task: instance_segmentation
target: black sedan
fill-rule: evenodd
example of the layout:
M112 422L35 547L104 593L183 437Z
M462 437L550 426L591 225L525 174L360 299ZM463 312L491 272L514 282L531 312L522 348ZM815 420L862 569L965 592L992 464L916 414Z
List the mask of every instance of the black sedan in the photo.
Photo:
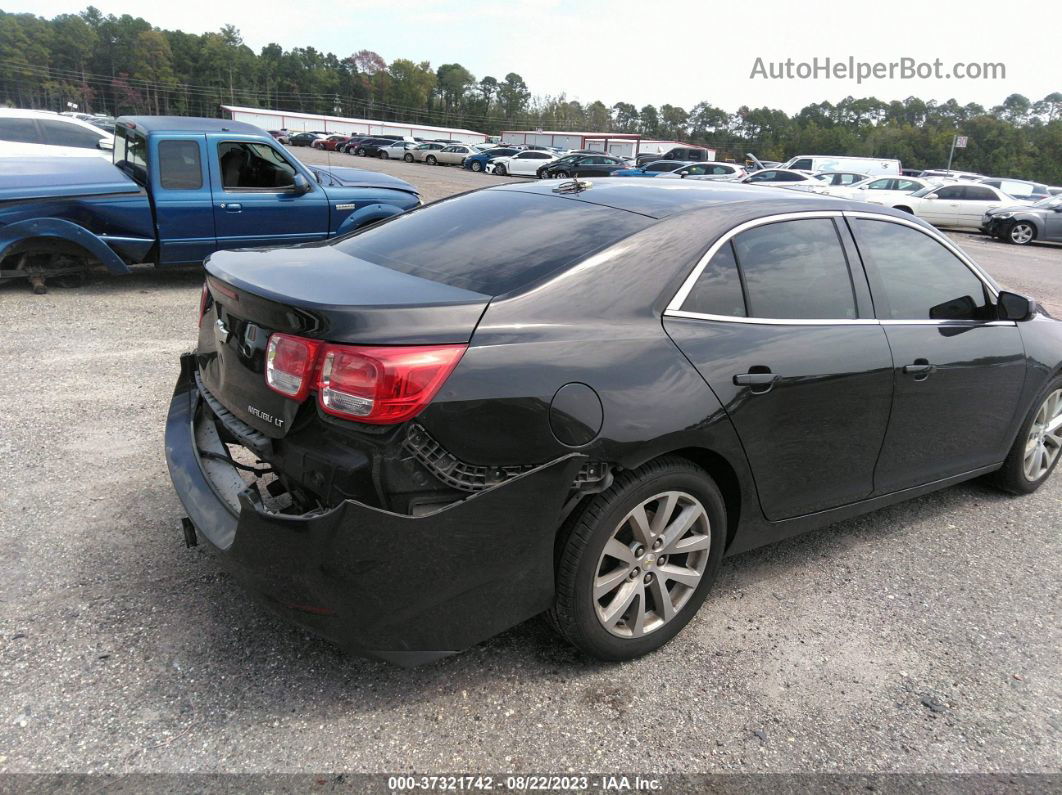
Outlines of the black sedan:
M1041 200L1031 206L1025 205L1016 205L1000 207L986 212L982 221L981 232L1017 245L1026 245L1036 240L1044 242L1062 242L1062 196L1052 196Z
M560 158L539 169L537 173L540 178L595 177L611 176L615 171L628 168L628 164L616 157L599 153L591 154L572 154Z
M288 145L293 146L310 146L321 137L319 134L310 132L303 132L288 135Z
M166 429L166 453L173 483L186 512L185 539L210 543L238 580L277 613L356 652L410 665L456 652L544 611L563 636L595 658L623 661L654 650L679 632L697 611L727 556L986 474L1011 493L1032 493L1050 477L1062 450L1062 325L1029 299L1002 290L961 250L927 224L899 211L762 187L681 181L615 180L504 185L443 200L336 240L302 247L218 252L207 262L196 352L184 355Z
M382 148L396 143L398 139L394 138L371 138L359 142L354 148L354 154L361 156L378 157Z

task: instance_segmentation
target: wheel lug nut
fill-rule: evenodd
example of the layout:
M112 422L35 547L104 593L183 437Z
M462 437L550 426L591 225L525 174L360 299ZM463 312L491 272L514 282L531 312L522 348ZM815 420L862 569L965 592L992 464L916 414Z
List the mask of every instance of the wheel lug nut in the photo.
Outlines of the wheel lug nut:
M656 550L661 548L662 546L662 539L658 538L654 543L653 545L653 549Z
M641 572L639 567L635 567L632 571L630 575L630 579L636 579Z
M660 556L657 561L657 565L661 566L665 565L667 561L667 557L665 556Z
M635 557L641 557L645 552L644 546L640 545L635 548L634 553Z
M646 573L642 581L646 584L650 584L653 580L653 574L651 573Z

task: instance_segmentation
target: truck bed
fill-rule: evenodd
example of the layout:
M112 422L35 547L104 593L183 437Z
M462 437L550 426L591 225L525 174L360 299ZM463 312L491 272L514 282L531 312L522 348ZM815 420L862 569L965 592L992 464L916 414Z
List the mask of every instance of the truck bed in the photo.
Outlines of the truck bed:
M141 187L116 167L96 156L80 158L58 157L9 158L0 159L0 201L116 194L135 194L141 192Z

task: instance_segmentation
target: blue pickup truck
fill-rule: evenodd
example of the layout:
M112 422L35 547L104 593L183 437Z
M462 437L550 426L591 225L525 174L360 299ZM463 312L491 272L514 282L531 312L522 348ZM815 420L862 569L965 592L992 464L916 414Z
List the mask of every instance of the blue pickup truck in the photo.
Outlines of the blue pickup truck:
M116 274L127 273L133 263L168 265L200 263L215 250L306 243L334 237L419 206L422 202L414 186L388 175L353 168L308 166L295 159L265 131L245 123L215 119L175 117L121 117L116 124L113 165L96 157L3 159L0 174L0 279L29 278L36 292L45 292L45 278L81 272L99 264Z

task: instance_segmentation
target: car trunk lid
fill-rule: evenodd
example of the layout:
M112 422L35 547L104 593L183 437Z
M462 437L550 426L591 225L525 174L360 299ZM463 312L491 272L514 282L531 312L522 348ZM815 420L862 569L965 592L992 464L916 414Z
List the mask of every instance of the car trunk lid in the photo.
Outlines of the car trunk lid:
M236 418L273 439L285 436L301 404L269 388L265 380L266 351L270 335L277 332L334 343L371 346L464 344L469 341L491 297L410 275L345 254L335 246L313 244L288 248L221 252L212 256L206 265L209 296L200 324L198 353L199 371L203 387Z

